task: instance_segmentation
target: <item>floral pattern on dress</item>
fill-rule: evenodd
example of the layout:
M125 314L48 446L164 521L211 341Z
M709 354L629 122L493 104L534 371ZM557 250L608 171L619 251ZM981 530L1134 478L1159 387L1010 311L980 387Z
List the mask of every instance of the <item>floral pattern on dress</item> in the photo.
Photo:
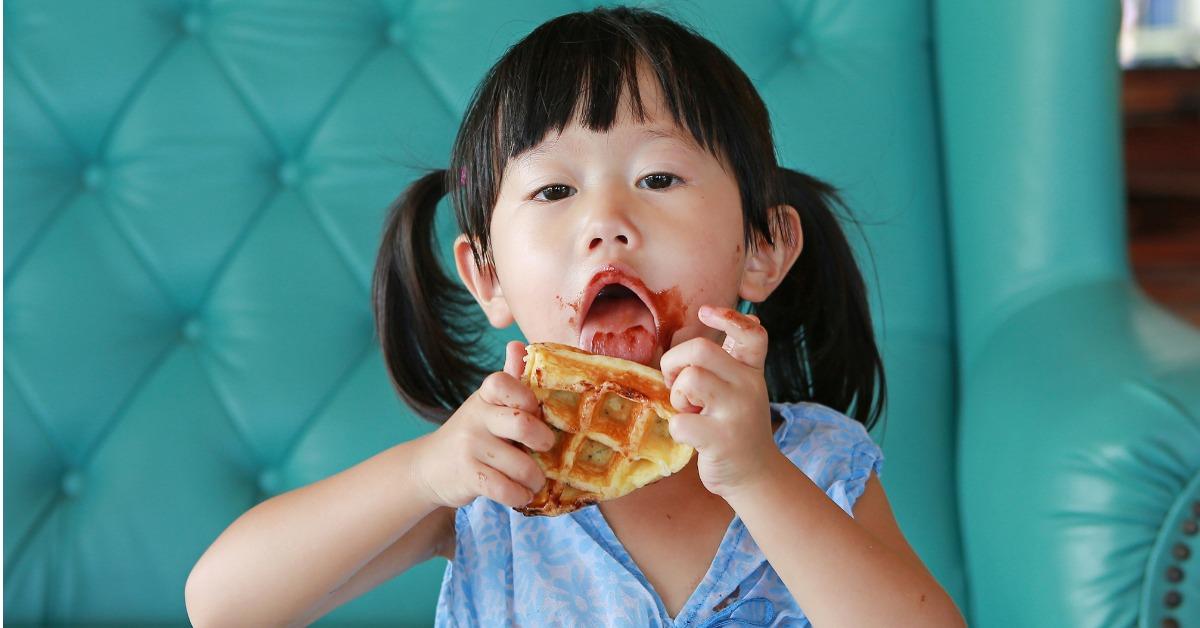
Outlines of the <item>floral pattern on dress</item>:
M437 605L436 626L653 626L657 627L778 626L810 626L808 621L737 515L731 521L704 578L675 618L670 617L661 601L594 505L559 517L528 517L483 496L458 509L455 517L456 545L454 559L447 564ZM786 456L850 516L871 472L881 476L884 456L862 424L831 408L812 402L770 405L785 422L775 433L775 441Z

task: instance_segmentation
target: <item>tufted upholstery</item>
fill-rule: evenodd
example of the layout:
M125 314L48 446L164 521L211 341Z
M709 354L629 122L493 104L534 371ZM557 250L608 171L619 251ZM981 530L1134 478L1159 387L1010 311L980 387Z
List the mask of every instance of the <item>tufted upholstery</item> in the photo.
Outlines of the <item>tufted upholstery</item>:
M425 167L443 167L471 90L503 50L545 19L592 5L561 0L516 3L349 0L184 2L139 0L117 2L10 0L5 6L5 214L4 525L5 621L186 622L182 588L189 569L221 530L258 501L332 474L429 429L404 408L390 388L373 330L367 290L385 206ZM1146 564L1178 565L1162 555L1196 538L1162 526L1184 526L1200 463L1200 338L1133 289L1123 251L1115 106L1115 3L802 1L746 5L707 0L665 6L730 52L756 83L772 112L782 163L833 180L866 227L848 231L864 269L889 380L888 420L875 434L888 458L884 482L905 535L976 625L1113 625L1148 618L1161 584ZM428 623L445 561L436 558L333 612L329 621ZM456 229L445 206L439 224L446 245ZM490 351L518 333L511 329L492 333Z

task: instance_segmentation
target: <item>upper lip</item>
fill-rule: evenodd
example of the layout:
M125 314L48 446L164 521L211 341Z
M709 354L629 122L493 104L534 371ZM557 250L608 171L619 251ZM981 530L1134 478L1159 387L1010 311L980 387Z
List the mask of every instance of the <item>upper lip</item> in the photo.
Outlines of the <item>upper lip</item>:
M603 264L595 269L584 289L579 309L578 325L581 330L588 313L598 294L605 286L619 284L627 288L635 294L649 310L653 318L656 330L659 322L659 315L649 292L644 283L628 265L616 261Z

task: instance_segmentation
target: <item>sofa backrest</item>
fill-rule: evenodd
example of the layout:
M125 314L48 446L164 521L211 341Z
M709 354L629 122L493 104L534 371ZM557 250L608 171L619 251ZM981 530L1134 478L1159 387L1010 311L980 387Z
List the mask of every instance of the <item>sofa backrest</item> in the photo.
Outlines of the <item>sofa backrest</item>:
M502 52L543 20L588 6L560 2L444 4L335 0L280 6L250 2L177 4L135 1L100 5L10 1L6 7L5 128L5 604L7 621L185 621L183 582L204 549L239 515L267 497L320 479L432 428L407 411L390 387L373 330L368 289L385 207L425 168L443 167L472 89ZM883 481L904 533L949 592L965 605L954 483L954 334L929 7L923 0L730 4L713 0L662 6L726 49L754 81L771 109L781 164L826 178L839 187L862 228L845 225L861 264L888 376L889 405L876 436L886 453ZM437 558L334 611L333 618L429 621L445 561ZM439 225L446 247L456 230L446 205ZM491 333L493 351L517 330Z

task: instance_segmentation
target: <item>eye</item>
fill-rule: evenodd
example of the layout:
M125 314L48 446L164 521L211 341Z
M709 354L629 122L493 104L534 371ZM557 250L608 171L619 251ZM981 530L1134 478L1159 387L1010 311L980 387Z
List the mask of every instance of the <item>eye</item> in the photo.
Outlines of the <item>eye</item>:
M548 201L553 201L560 200L570 195L565 193L563 196L555 198L537 198L544 192L556 193L571 189L570 187L562 184L553 184L538 190L532 197L533 200Z
M563 184L552 184L540 189L532 195L531 199L545 202L553 202L570 196L571 187ZM669 173L653 173L640 180L648 182L649 189L656 190L668 189L673 180L681 183L684 181L679 177Z
M643 178L642 181L657 183L662 184L661 187L655 187L654 185L650 185L650 189L660 190L670 188L671 181L676 180L682 183L683 180L678 176L668 173L653 173Z

